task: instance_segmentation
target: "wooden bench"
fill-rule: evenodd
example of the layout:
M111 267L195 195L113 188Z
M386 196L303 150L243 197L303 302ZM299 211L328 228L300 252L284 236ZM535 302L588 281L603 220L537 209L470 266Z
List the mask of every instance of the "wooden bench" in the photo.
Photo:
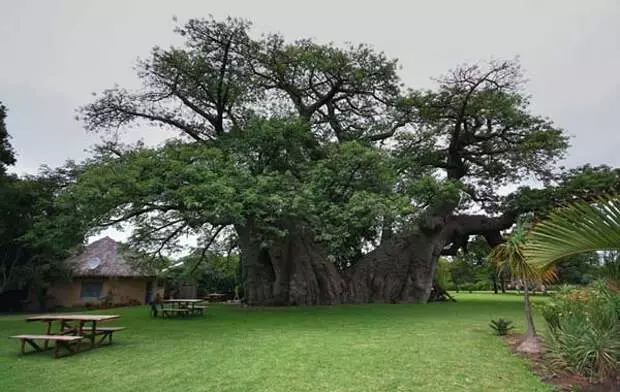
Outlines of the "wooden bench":
M190 310L191 309L183 308L162 308L162 315L165 316L170 316L175 313L181 315L185 315L189 314Z
M41 348L38 344L35 343L35 340L42 340L46 342L51 341L55 341L54 356L56 358L60 357L60 347L65 348L69 353L65 355L71 355L79 352L79 347L78 343L84 338L81 336L53 335L17 335L10 338L21 340L21 353L26 355L25 346L26 342L36 350L33 352L40 352L45 351L45 348Z
M108 345L112 343L112 336L114 332L121 331L126 329L126 327L97 327L95 331L95 335L103 335L101 339L96 344L96 346L100 346L106 339L107 337L108 341Z
M191 308L194 313L198 313L202 315L204 315L204 313L207 309L207 306L197 305L196 305Z

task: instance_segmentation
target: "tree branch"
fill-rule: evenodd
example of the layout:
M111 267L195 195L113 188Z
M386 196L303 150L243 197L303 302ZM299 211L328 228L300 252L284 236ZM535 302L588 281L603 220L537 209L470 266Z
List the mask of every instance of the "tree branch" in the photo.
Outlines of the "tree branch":
M190 275L194 273L197 268L202 262L203 261L207 251L219 234L224 228L226 226L220 226L216 231L211 237L208 243L204 246L199 259L195 264L190 272Z

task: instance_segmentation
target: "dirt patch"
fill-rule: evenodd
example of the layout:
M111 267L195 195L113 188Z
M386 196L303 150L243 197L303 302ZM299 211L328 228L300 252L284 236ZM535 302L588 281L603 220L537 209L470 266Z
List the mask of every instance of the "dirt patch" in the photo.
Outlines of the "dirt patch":
M564 371L559 371L550 367L546 362L543 354L529 355L519 353L516 349L523 340L525 336L518 334L510 334L503 338L506 344L510 346L511 350L515 354L529 359L532 366L532 371L546 383L553 385L560 391L604 392L616 392L620 391L620 374L611 378L604 383L594 383L589 381L585 377Z

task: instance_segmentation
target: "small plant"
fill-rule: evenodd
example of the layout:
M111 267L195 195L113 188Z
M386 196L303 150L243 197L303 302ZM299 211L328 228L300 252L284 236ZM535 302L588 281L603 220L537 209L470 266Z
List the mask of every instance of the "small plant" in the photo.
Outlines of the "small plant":
M497 320L491 320L490 324L489 325L493 331L497 336L504 336L508 334L508 332L514 328L514 326L512 326L512 321L506 320L500 318Z

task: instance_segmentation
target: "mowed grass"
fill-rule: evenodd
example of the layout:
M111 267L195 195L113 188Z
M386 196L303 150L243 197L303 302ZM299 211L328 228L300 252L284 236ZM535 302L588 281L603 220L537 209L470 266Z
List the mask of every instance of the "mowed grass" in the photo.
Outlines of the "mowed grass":
M500 339L490 334L489 319L501 317L513 320L519 329L523 330L522 298L514 295L458 294L459 303L439 303L424 305L357 305L258 309L222 305L210 306L206 316L187 319L151 319L147 307L123 308L96 312L121 315L121 319L107 324L129 327L116 335L114 345L59 359L53 359L50 352L19 356L19 342L7 337L19 333L43 333L44 324L24 322L24 316L3 316L0 321L0 391L170 391L352 391L548 391L552 390L532 374L526 361L513 355Z

